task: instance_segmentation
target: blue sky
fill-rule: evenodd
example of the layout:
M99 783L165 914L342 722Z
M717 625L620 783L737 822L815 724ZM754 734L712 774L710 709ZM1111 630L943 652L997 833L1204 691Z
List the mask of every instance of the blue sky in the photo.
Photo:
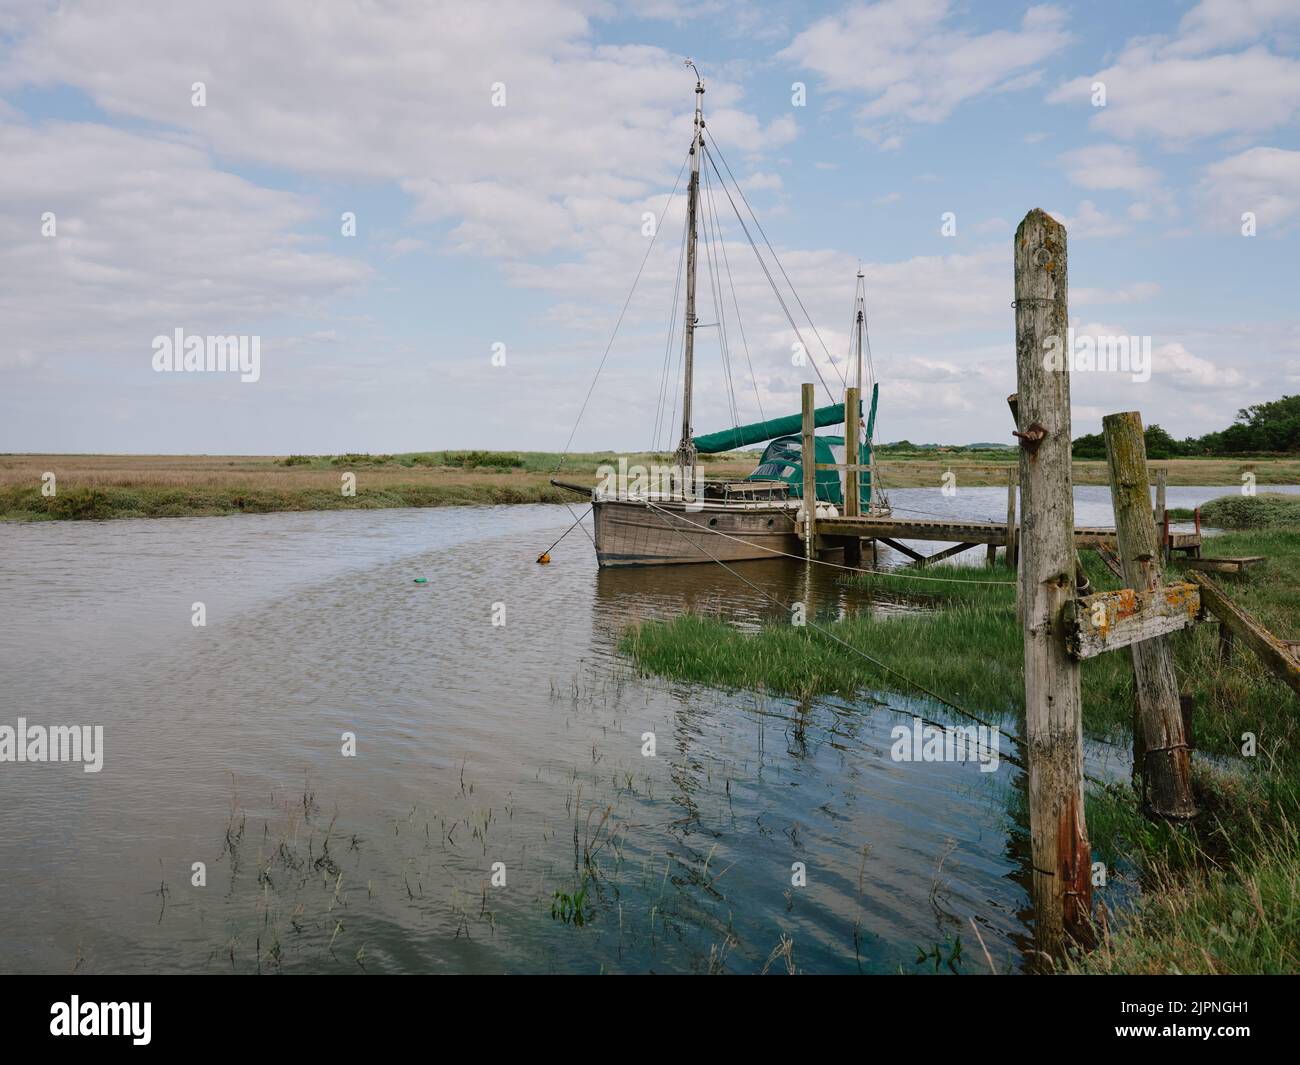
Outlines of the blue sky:
M1300 223L1300 7L1290 0L1064 4L901 2L855 4L287 3L251 3L142 5L5 3L0 13L0 450L195 453L384 452L452 447L562 448L646 247L642 214L661 211L688 144L693 82L680 57L691 54L705 75L707 128L738 177L830 351L843 361L858 263L863 263L881 407L878 439L950 442L1011 439L1004 397L1014 389L1010 238L1027 210L1040 206L1065 221L1070 237L1071 316L1080 334L1150 336L1151 380L1113 373L1074 374L1075 434L1097 430L1102 413L1133 408L1180 436L1224 427L1240 407L1296 390L1300 380L1296 237ZM681 196L673 204L573 446L634 451L676 441L654 430L680 234ZM720 218L754 376L730 332L738 417L792 412L811 369L790 365L791 332L732 219ZM154 372L151 341L175 331L261 337L261 378ZM716 331L701 331L696 432L731 424ZM356 237L340 234L342 212L356 213ZM205 107L193 106L193 83L204 83ZM944 213L956 215L955 235L940 232ZM1242 235L1244 213L1255 215L1256 236Z

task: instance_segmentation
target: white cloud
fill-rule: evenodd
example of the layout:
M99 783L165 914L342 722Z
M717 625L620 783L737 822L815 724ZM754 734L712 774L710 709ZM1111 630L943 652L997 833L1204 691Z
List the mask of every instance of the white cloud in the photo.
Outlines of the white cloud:
M1117 144L1099 144L1064 152L1060 159L1072 184L1095 190L1123 190L1138 192L1150 189L1160 182L1160 173L1153 168L1140 164L1135 149Z
M1240 231L1243 213L1252 212L1256 215L1257 233L1261 236L1288 230L1300 217L1300 152L1270 147L1256 147L1205 167L1197 192L1209 228Z
M1291 0L1203 0L1198 5L1184 15L1179 24L1176 41L1169 47L1171 52L1194 55L1213 50L1227 48L1252 41L1265 34L1289 26L1300 26L1300 8Z
M1292 124L1300 112L1300 59L1273 51L1259 38L1288 25L1300 26L1300 7L1291 0L1206 0L1185 15L1174 35L1132 38L1110 65L1092 74L1068 80L1048 95L1049 102L1091 107L1094 83L1101 82L1106 90L1106 106L1095 108L1090 123L1095 130L1122 139L1150 139L1173 144L1209 137L1248 135ZM1227 49L1251 45L1236 53Z
M952 4L945 0L882 0L873 4L855 6L818 20L798 35L778 57L817 73L828 90L867 97L859 112L865 134L891 148L898 138L886 132L896 120L930 123L944 120L963 102L989 94L1028 87L1039 73L1032 69L1059 51L1068 41L1063 10L1052 6L1031 6L1023 16L1019 28L978 33L956 27Z
M83 89L108 113L189 131L224 157L348 180L389 180L416 193L420 219L460 216L457 246L490 255L525 254L562 246L573 228L567 198L640 196L670 183L689 141L693 81L677 57L655 46L593 44L586 12L559 0L505 0L488 6L406 0L378 5L328 5L307 14L290 0L228 0L220 4L104 8L99 4L68 3L53 17L37 8L11 50L0 86L68 84ZM709 78L705 108L731 154L755 152L793 140L798 126L789 114L765 124L739 108L739 89L721 78ZM206 84L207 107L192 107L190 85L198 80ZM505 106L493 106L493 85L503 84Z
M1054 211L1048 213L1066 226L1068 237L1075 239L1104 238L1127 235L1133 229L1130 223L1119 219L1101 209L1092 200L1083 200L1079 204L1075 214L1067 215Z
M1152 377L1159 375L1162 382L1182 391L1194 391L1219 390L1235 388L1245 384L1245 379L1239 371L1225 363L1199 357L1188 351L1182 343L1170 342L1155 347L1152 353Z
M1069 300L1072 306L1081 306L1140 303L1152 300L1160 293L1161 287L1157 282L1139 282L1119 289L1107 289L1083 287L1071 287L1069 294Z
M6 343L47 355L73 352L102 358L121 351L136 353L147 368L151 339L176 327L223 334L251 332L269 317L286 315L325 316L333 299L370 278L365 264L324 251L299 231L325 221L317 207L296 195L258 187L241 178L213 169L206 153L191 145L90 124L57 123L42 127L0 125L0 274L7 279L0 293L0 312L6 323ZM41 215L55 214L56 236L41 236ZM337 226L336 214L325 225Z

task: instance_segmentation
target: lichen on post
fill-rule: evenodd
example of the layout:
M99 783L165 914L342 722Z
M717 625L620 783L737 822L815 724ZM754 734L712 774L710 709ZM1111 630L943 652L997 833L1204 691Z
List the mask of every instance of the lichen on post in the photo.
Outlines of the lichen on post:
M1069 360L1058 358L1068 338L1067 244L1064 226L1037 208L1021 222L1015 236L1014 257L1017 388L1016 419L1021 450L1019 468L1021 515L1019 538L1023 606L1026 725L1029 753L1029 801L1033 867L1032 882L1038 946L1047 956L1060 957L1071 939L1086 941L1091 935L1091 856L1084 811L1081 702L1079 664L1069 656L1064 640L1063 608L1076 596Z

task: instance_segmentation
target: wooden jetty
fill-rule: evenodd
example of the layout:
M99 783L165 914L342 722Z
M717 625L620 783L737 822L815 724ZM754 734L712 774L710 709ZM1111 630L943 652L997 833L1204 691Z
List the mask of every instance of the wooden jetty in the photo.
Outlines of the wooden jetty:
M1237 556L1233 557L1201 558L1190 558L1183 562L1184 568L1207 572L1234 573L1240 573L1250 566L1258 564L1266 560L1266 556Z
M982 545L1010 545L1012 555L1017 527L1006 522L919 518L848 516L813 518L818 547L839 546L842 539L874 540L885 544L921 563L941 560ZM1115 527L1081 526L1074 529L1075 549L1114 549L1118 543ZM1193 555L1199 553L1201 541L1200 533L1170 531L1169 536L1170 549ZM898 541L904 540L948 543L956 545L926 557Z
M936 517L863 516L849 511L833 517L810 515L795 529L807 557L814 558L825 549L845 549L847 559L859 559L862 540L883 543L920 564L940 561L979 546L986 546L990 563L998 546L1004 547L1006 564L1015 568L1019 555L1017 512L1018 470L1006 464L946 463L913 464L954 472L1006 472L1008 493L1006 521L953 520ZM1164 504L1165 468L1151 464L1151 470L1156 474L1157 498L1152 517L1162 528L1165 558L1177 550L1190 559L1200 557L1202 542L1198 507L1194 531L1173 530ZM812 456L811 389L805 385L803 440L805 478L810 480L814 469L844 470L853 477L861 470L869 470L876 484L876 463L867 465L814 463ZM1113 557L1118 541L1115 527L1083 526L1074 528L1075 550L1093 549ZM928 541L953 545L927 556L900 541Z

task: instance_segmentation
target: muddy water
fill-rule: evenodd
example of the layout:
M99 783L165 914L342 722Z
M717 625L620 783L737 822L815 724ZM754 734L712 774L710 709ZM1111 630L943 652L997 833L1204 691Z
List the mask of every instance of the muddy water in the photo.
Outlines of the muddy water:
M1024 929L1025 836L1014 820L1015 769L892 762L890 730L913 705L883 692L857 702L797 702L638 679L615 647L629 621L695 608L754 625L772 608L757 592L715 566L599 573L589 545L576 530L543 568L532 560L570 521L563 508L541 506L270 515L212 519L0 526L0 724L103 725L104 767L91 775L75 764L0 764L0 967L7 971L298 971L571 972L760 970L786 937L798 967L812 972L919 971L917 949L964 947L956 968L984 968L969 931L974 918L998 967L1016 968ZM799 563L765 562L738 568L786 600L812 592L821 610L909 610L904 598L870 601L819 573L811 590ZM993 517L1001 496L963 493ZM642 755L645 732L655 733L656 756ZM806 868L806 886L791 885L795 862ZM344 733L355 735L355 757L343 756ZM938 492L916 493L932 509ZM191 624L201 602L207 625Z

